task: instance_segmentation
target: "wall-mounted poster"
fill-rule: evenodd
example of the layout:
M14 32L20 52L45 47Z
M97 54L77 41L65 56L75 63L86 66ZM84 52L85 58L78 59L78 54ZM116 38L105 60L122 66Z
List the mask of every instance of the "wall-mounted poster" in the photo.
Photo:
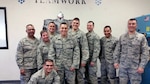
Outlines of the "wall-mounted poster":
M8 44L7 31L7 26L6 13L6 7L0 7L0 49L8 49Z

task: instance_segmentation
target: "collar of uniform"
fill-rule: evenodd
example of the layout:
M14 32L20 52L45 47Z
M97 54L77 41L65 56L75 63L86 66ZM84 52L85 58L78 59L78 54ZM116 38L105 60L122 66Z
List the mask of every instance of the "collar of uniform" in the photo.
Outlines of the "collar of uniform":
M27 40L35 40L36 38L37 37L33 37L33 39L32 39L27 36L27 38L26 36Z
M112 39L112 35L108 38L105 37L105 41L110 41Z
M93 35L94 31L90 31L92 32L89 32L88 31L87 36L91 36L92 33Z
M129 37L128 31L125 35L125 37ZM137 37L138 32L135 31L135 37Z
M76 32L80 31L79 27L76 31L73 30L73 29L70 31L74 32L78 33Z
M42 78L46 78L45 72L44 69L41 69L41 74ZM51 72L46 76L50 76L53 72L53 70L51 70Z
M31 43L33 43L33 44L37 42L38 40L35 36L34 39L30 39L29 37L26 37L26 40Z
M49 35L52 36L50 35L54 36L58 33L54 32L52 35L49 31Z
M58 40L62 40L63 38L62 39L61 35L58 35ZM70 39L70 37L71 36L67 35L66 40Z

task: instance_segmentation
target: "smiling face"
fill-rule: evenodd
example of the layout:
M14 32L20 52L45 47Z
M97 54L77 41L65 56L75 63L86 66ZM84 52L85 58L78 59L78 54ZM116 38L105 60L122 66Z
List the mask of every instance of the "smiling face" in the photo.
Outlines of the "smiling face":
M137 27L137 23L136 20L129 20L128 23L128 31L131 32L135 32Z
M55 23L50 23L49 22L48 29L50 33L54 33L56 30L56 28Z
M26 27L26 31L28 35L28 37L34 37L35 31L34 27L32 26L34 25L27 25Z
M94 24L92 22L88 22L87 25L87 29L89 32L93 31L94 27Z
M78 20L73 20L72 22L72 26L73 30L78 30L80 23Z
M42 32L41 37L44 42L49 42L49 37L48 32L44 31L46 32Z
M109 38L111 35L111 29L109 27L105 27L104 30L104 34L106 38Z
M53 62L50 61L46 61L44 65L43 66L45 73L48 74L53 70L54 66Z
M60 27L60 32L61 36L65 37L66 35L67 37L68 29L68 25L66 24L61 24Z

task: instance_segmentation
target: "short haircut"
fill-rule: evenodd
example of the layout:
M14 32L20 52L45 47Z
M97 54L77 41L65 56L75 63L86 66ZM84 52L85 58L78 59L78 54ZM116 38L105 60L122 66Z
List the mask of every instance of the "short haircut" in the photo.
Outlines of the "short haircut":
M76 20L79 21L81 20L77 17L76 17L72 20Z
M94 22L92 21L88 21L88 23L92 23L94 27Z
M63 24L68 26L69 25L65 22L62 22L60 25L60 26L63 25Z
M130 18L129 21L136 21L136 22L138 21L134 18Z
M50 22L49 22L48 26L50 23L57 25L53 22L54 21Z
M108 25L107 24L104 28L104 31L107 27L108 28L111 30L111 27Z
M48 31L46 30L42 30L40 33L41 37L44 32L48 33Z
M27 23L26 28L29 26L35 27L32 25L34 24L28 24Z
M53 64L53 60L49 59L45 59L43 63L44 64L46 64L46 62L52 62Z

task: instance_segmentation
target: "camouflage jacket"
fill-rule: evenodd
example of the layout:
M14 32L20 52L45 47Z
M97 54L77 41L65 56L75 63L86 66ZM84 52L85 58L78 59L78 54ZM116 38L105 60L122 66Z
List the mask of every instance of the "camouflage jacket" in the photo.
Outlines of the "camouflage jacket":
M32 69L37 68L37 63L36 65L37 61L36 63L37 53L37 46L39 45L39 41L36 37L34 40L30 39L27 37L23 38L19 43L17 49L16 57L16 61L20 69Z
M86 33L88 43L89 49L89 61L92 62L90 61L95 62L96 62L97 59L99 55L100 51L100 39L98 35L93 31L91 32Z
M130 38L128 34L128 33L122 35L120 38L115 50L113 55L114 57L114 63L120 63L120 65L127 67L139 68L138 67L144 68L147 63L149 59L149 54L147 41L144 35L141 34L136 32L134 36L135 37Z
M49 73L50 74L46 76L45 73L46 72L42 69L38 71L32 75L28 83L29 84L60 84L60 78L55 70L53 70Z
M116 38L113 36L112 36L108 38L106 38L105 36L100 39L101 46L100 59L105 59L107 62L112 63L113 63L113 54L116 46L118 42L117 38Z
M80 52L80 63L86 63L88 61L89 57L89 51L88 44L86 36L86 34L79 29L75 32L74 31L73 32L71 28L68 33L69 35L76 39L77 39L77 41L79 46Z
M76 40L69 36L66 36L68 37L64 39L60 36L62 35L58 35L54 37L51 43L49 52L48 57L48 58L53 60L55 61L55 65L56 65L58 69L61 69L61 67L64 67L68 69L72 67L78 69L79 67L79 55L80 57L79 47Z
M37 52L37 63L38 69L42 68L42 65L46 58L47 60L48 58L48 54L50 45L50 41L49 43L44 43L46 42L41 41L38 47Z

